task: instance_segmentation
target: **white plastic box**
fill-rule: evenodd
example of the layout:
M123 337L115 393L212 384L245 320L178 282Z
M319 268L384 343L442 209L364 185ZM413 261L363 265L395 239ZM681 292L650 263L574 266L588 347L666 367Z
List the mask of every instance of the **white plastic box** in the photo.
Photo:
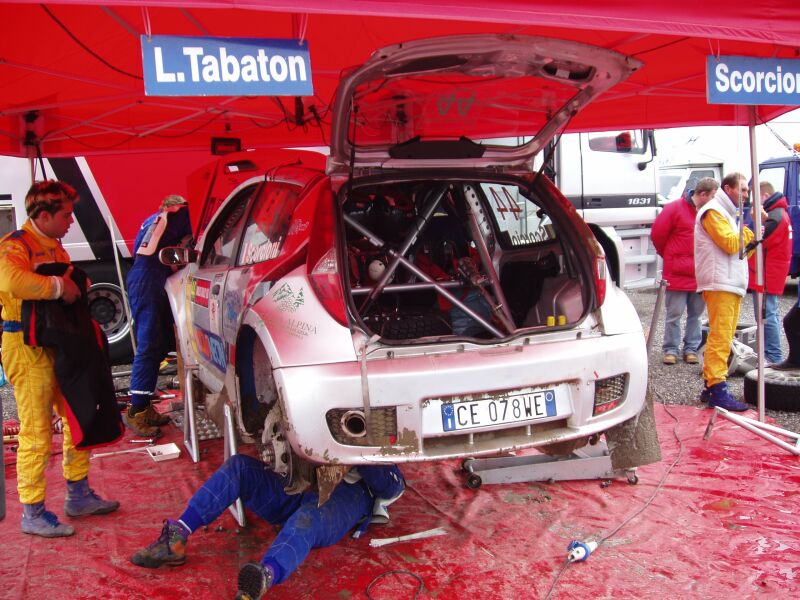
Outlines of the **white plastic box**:
M167 443L169 444L164 444L146 447L148 453L153 460L157 462L174 459L180 457L180 448L174 443Z

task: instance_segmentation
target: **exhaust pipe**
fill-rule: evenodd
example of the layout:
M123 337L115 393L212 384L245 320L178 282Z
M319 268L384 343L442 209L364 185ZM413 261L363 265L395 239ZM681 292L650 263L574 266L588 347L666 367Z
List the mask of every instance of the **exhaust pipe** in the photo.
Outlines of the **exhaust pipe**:
M365 413L360 410L352 410L344 413L340 420L342 431L350 437L356 438L365 437L367 432Z

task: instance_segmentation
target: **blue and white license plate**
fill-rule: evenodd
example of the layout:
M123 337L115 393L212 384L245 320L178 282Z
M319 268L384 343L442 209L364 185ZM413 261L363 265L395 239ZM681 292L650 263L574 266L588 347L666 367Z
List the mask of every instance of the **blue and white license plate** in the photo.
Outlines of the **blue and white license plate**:
M519 422L548 417L557 416L556 403L556 393L554 389L543 389L534 391L507 394L501 397L459 402L442 402L441 407L442 422L444 432L484 427L494 425Z

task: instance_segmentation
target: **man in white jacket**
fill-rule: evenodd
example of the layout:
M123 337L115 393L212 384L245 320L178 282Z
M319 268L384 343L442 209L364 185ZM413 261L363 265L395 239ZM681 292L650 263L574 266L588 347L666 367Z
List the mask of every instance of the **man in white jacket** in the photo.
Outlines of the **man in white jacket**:
M695 266L698 292L702 293L706 304L709 318L709 330L704 358L703 376L705 385L700 398L708 403L709 408L718 407L733 411L744 411L749 408L747 404L737 401L728 390L726 381L728 368L727 362L738 321L741 298L746 295L748 280L748 265L746 260L739 258L740 244L737 208L740 199L745 199L749 193L746 177L739 173L729 173L723 180L720 188L714 197L698 209L695 227ZM745 246L754 238L753 232L745 226L743 240Z

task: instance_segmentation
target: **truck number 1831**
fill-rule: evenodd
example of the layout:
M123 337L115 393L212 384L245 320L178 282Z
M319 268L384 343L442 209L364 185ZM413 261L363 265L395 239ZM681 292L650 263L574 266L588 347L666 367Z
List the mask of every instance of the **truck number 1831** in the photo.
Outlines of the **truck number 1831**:
M638 206L643 205L651 205L651 198L647 197L633 197L628 199L628 205L634 205Z

